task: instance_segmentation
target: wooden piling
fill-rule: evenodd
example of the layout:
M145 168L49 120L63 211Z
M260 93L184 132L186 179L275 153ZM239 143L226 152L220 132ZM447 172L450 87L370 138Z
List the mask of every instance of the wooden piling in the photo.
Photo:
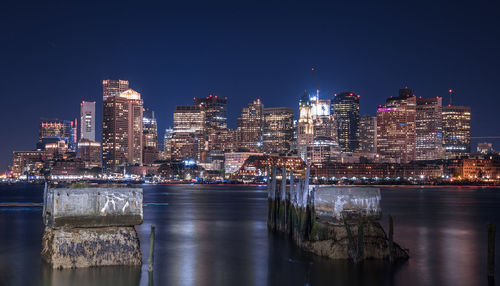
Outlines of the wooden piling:
M358 238L357 255L358 261L360 261L364 259L364 221L361 221L358 225Z
M488 223L488 251L487 264L487 268L488 278L490 279L494 278L495 268L495 243L496 225L492 223Z
M393 233L393 219L391 215L389 215L389 254L390 262L392 263L394 259L394 250Z
M149 272L153 272L154 266L154 253L155 235L155 225L152 224L151 226L150 241L149 255L148 262L148 270Z

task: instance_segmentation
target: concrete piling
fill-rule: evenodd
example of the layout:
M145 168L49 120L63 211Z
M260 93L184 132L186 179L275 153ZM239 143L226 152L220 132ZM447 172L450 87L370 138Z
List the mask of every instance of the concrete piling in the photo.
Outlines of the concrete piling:
M149 256L148 261L148 272L153 272L154 268L154 253L155 235L155 225L152 224L151 226L150 241Z

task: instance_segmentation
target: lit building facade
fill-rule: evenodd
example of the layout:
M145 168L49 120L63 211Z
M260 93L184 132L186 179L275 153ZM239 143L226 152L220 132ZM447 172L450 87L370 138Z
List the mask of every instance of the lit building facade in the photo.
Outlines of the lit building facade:
M242 108L241 116L238 118L237 125L237 131L238 147L244 150L252 151L253 152L261 150L262 144L262 137L264 117L264 104L258 99L252 102L246 107Z
M147 109L145 107L143 114L143 143L144 147L149 147L158 148L158 134L157 121L155 117L155 114L153 110Z
M141 98L141 94L131 89L127 89L118 95L104 96L103 101L103 118L102 137L103 141L102 146L103 166L106 168L114 168L126 164L142 164L143 140L143 102Z
M84 163L85 168L90 169L96 167L102 167L101 156L101 143L93 141L83 138L78 143L78 156Z
M364 115L360 117L359 130L359 139L358 151L361 153L377 153L377 116Z
M335 94L331 107L332 112L337 125L338 143L342 151L349 152L354 152L358 146L358 140L359 132L358 134L359 122L359 102L360 96L356 95L352 92L344 92L339 94Z
M11 176L14 178L18 178L23 175L30 176L40 176L42 172L44 165L43 161L45 156L45 151L13 151L13 160Z
M311 103L310 96L305 90L299 102L299 119L297 123L297 129L296 133L297 139L297 144L296 146L298 155L305 161L307 160L307 146L313 142L314 138L314 127L312 115L312 107Z
M80 139L87 139L95 142L95 108L96 102L82 101L80 105L81 105L80 112Z
M270 153L285 154L290 152L293 140L293 121L294 113L292 108L284 107L275 107L273 108L264 108L264 117L262 137L263 146L263 151L266 153Z
M416 160L435 160L440 159L443 155L443 142L442 119L442 97L437 97L435 98L416 98L416 104Z
M129 89L129 84L128 80L116 80L106 79L108 80L103 80L102 85L103 83L103 98L104 100L110 97L116 97L120 95L120 94L128 89Z
M174 133L172 128L167 128L165 131L164 137L164 141L163 148L164 146L163 153L163 160L171 160L172 144L172 140Z
M313 164L320 165L324 163L329 161L334 160L338 157L338 153L339 149L337 143L329 137L321 136L317 136L312 143L307 146L307 162Z
M209 96L202 98L194 98L194 105L199 107L204 113L204 128L206 132L217 129L227 129L227 98L218 97L217 95L210 94Z
M377 109L377 152L381 157L387 161L406 163L415 160L416 156L416 98L413 94L411 89L405 88L399 90L399 96L387 99L385 105L381 106Z
M224 157L225 157L224 167L225 171L226 174L229 175L239 170L247 158L253 155L263 155L262 153L248 152L231 152L229 153L225 153Z
M43 142L45 138L54 137L58 137L66 142L70 150L76 151L77 145L77 120L73 121L54 119L47 119L43 118L40 120L39 131L37 149L44 149Z
M204 142L205 112L197 105L190 106L177 106L173 114L173 135L171 141L171 159L175 159L175 160L187 158L200 160L201 156L201 151L204 150Z
M459 106L449 105L443 107L442 117L443 127L443 145L446 157L450 158L467 155L470 153L471 121L471 109L467 106Z

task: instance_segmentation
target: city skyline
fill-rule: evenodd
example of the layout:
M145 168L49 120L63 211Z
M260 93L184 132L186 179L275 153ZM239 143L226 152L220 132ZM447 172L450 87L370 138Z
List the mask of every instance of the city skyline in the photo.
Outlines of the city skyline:
M158 121L159 138L163 138L164 130L173 123L171 115L176 105L188 105L192 97L204 97L211 93L228 98L228 126L234 128L242 107L259 97L268 106L293 107L297 118L297 100L305 88L312 93L319 84L321 98L331 99L333 93L351 90L361 95L360 114L375 115L375 107L383 103L387 97L396 95L398 87L410 86L417 96L428 97L442 96L444 105L448 103L448 89L454 89L453 104L472 106L472 136L498 136L500 126L488 124L495 119L495 108L499 103L494 94L500 59L497 54L499 43L495 28L499 19L494 17L495 3L484 3L473 8L450 2L427 9L425 4L399 4L389 3L356 7L347 4L326 6L322 8L335 8L337 17L330 17L325 9L303 9L292 4L286 8L270 5L256 9L230 5L225 9L209 9L212 13L191 10L187 7L167 7L159 4L156 11L139 4L133 4L136 23L120 23L120 11L130 16L129 7L119 7L116 14L105 13L113 4L81 6L77 4L55 5L34 4L34 9L22 3L10 4L7 19L10 23L3 54L14 55L4 61L5 65L1 75L5 96L9 97L0 118L3 122L10 122L14 110L24 109L14 126L2 125L1 133L10 135L0 143L0 171L12 163L12 150L32 150L38 121L42 117L71 120L79 115L78 104L82 100L100 102L102 93L100 82L107 78L121 78L130 80L146 101L145 106L154 110ZM96 20L84 27L77 23L91 14ZM102 106L96 104L96 122L101 122ZM147 32L139 33L135 27L140 21ZM193 53L195 47L204 47L201 53ZM311 73L311 67L316 67L316 80ZM119 32L110 35L107 31L114 29ZM158 29L166 31L158 37ZM99 123L95 132L101 133ZM31 36L29 41L21 35ZM358 15L352 19L346 15ZM32 27L37 20L41 24ZM339 42L349 43L343 47Z

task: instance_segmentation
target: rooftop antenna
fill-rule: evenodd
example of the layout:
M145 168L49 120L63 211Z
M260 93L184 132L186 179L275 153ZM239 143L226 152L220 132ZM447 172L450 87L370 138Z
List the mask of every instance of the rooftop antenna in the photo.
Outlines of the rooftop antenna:
M453 90L451 89L449 89L449 106L453 105L452 104L452 96Z
M313 78L316 88L316 99L319 100L319 87L316 76L315 68L313 66L312 71Z

